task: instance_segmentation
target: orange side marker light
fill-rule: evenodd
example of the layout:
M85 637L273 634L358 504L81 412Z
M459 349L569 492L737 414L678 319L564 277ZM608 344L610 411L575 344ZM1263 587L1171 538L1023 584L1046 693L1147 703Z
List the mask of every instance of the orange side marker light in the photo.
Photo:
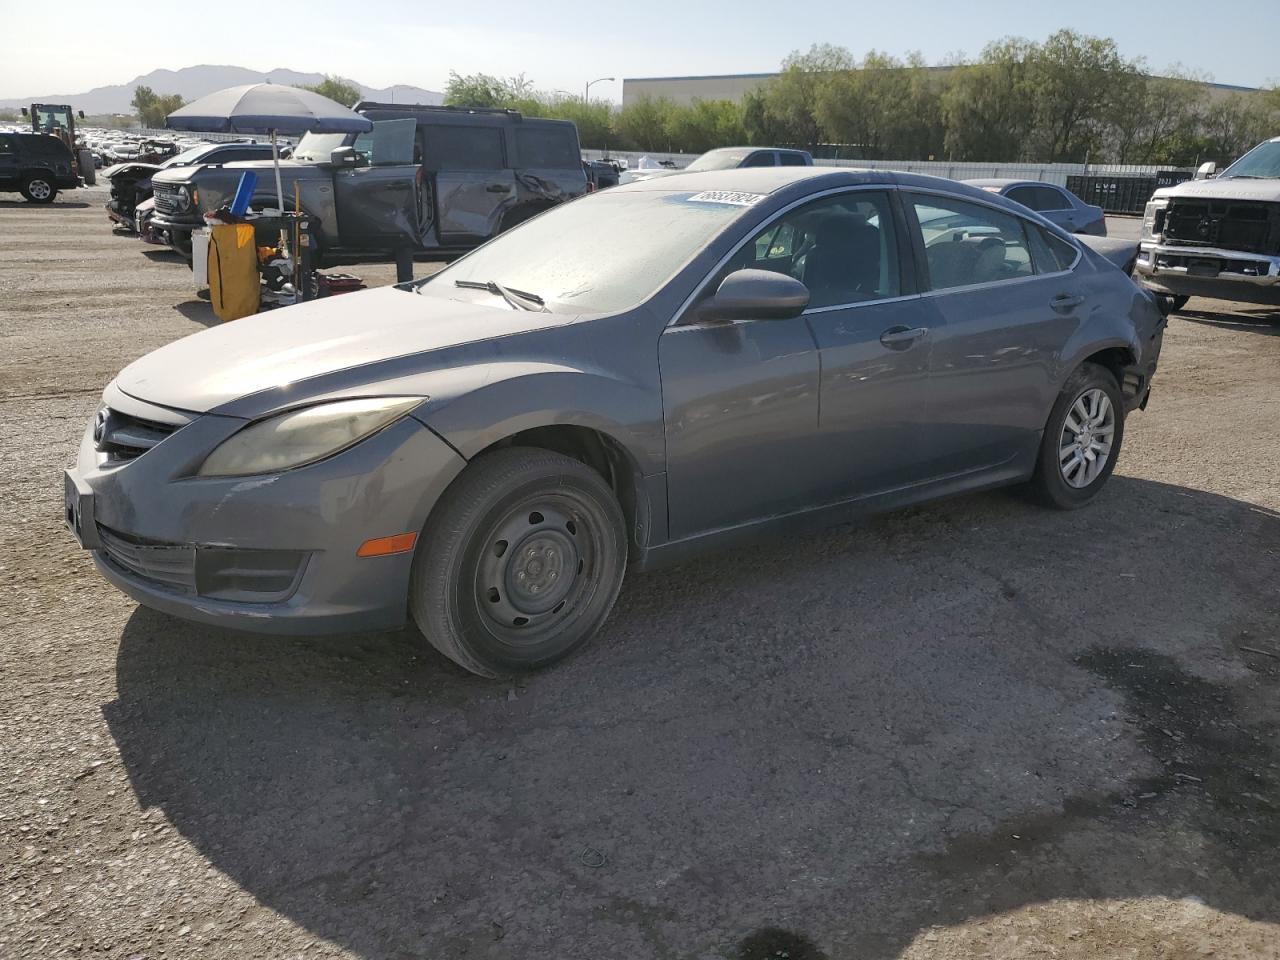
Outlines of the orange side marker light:
M357 556L363 558L397 554L411 551L414 548L418 534L412 532L397 535L367 540L357 549Z

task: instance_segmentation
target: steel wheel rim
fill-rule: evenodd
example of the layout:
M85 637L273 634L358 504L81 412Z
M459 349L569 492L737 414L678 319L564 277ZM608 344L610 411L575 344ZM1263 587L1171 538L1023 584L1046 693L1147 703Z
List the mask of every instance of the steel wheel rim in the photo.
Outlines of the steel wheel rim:
M1081 393L1068 409L1059 440L1059 467L1061 475L1069 486L1080 490L1087 487L1099 477L1109 461L1115 434L1115 409L1108 395L1101 388L1091 388Z
M40 180L34 180L29 183L29 189L32 196L37 199L46 199L50 194L51 190L50 186L46 181Z
M514 646L524 646L541 641L554 634L579 615L595 592L601 546L599 530L579 504L564 495L539 495L522 500L489 527L481 543L475 571L474 599L492 635Z

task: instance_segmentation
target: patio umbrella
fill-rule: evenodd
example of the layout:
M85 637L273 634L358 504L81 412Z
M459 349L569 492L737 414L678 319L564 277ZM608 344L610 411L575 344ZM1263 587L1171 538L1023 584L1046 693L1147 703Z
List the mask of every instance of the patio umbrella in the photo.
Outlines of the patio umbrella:
M372 129L372 122L339 103L313 92L289 86L266 83L257 83L227 88L199 98L168 115L166 126L171 129L201 132L220 132L270 134L273 151L274 170L279 210L284 211L283 193L280 174L277 135L300 135L307 132L328 133L363 133Z

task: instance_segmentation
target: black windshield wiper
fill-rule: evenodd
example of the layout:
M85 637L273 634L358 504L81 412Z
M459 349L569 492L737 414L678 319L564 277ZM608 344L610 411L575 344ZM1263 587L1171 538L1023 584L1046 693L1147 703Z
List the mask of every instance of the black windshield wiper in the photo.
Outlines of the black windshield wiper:
M501 296L506 302L514 308L524 310L538 310L544 312L548 312L543 298L536 294L508 287L494 281L455 280L455 287L485 290L495 295ZM533 303L536 307L528 306Z

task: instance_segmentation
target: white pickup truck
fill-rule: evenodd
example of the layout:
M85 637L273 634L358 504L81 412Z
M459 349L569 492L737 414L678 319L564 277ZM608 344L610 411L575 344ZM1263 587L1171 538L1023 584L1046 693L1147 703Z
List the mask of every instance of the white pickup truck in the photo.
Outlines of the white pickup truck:
M1212 164L1204 164L1191 181L1157 190L1146 207L1139 252L1133 275L1143 286L1168 299L1170 309L1179 310L1192 295L1233 301L1280 306L1280 136L1257 146L1215 177Z

